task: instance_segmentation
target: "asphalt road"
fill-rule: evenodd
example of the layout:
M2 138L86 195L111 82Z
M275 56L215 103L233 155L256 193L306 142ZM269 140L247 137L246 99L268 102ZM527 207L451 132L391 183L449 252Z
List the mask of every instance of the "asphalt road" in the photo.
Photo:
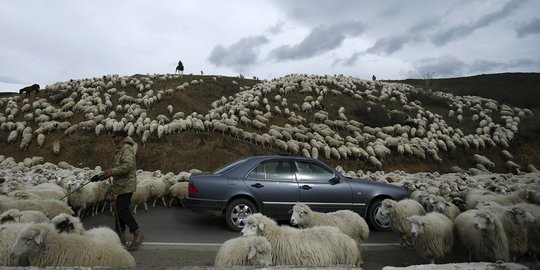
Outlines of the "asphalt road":
M229 230L222 219L192 212L193 211L176 206L169 208L159 205L155 207L150 206L148 213L140 208L135 216L145 235L145 243L139 249L131 252L136 260L138 269L163 269L196 268L205 268L213 266L214 259L221 244L228 239L240 236L240 234ZM427 263L429 262L417 256L412 248L405 249L399 247L399 237L396 233L388 232L378 232L372 231L368 240L363 243L364 269L369 270L380 269L385 266L395 266L400 267ZM101 226L115 227L112 215L107 212L94 217L83 217L83 223L86 229ZM436 261L436 263L451 263L466 262L466 256L462 254L455 254ZM526 260L525 263L533 268L540 269L539 265ZM130 235L128 241L132 240Z

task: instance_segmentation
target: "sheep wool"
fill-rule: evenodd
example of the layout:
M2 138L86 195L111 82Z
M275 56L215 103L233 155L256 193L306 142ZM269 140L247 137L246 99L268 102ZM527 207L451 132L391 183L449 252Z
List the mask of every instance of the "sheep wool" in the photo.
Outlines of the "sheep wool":
M272 263L272 248L270 243L266 238L259 236L248 236L246 237L239 237L228 240L222 244L216 256L214 265L218 267L245 266L269 267Z
M320 226L312 228L298 229L286 226L278 226L275 221L259 213L249 216L245 221L245 226L241 232L245 236L264 236L271 243L273 251L272 259L275 265L311 266L355 265L358 261L359 252L354 240L341 232L338 228L327 226Z
M31 265L39 267L54 266L61 267L65 266L72 267L76 266L91 267L135 267L135 260L131 254L120 245L113 245L77 234L58 234L52 224L31 224L21 231L11 251L16 257L27 256ZM27 241L31 239L34 241Z

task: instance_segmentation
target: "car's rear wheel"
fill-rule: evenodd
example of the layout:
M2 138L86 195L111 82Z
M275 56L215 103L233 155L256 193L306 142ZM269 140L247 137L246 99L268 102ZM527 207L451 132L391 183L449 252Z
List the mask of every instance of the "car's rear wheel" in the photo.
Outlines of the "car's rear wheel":
M371 228L377 231L389 231L390 229L390 223L388 219L387 218L383 218L377 213L379 212L382 205L382 203L383 199L377 199L373 200L369 207L367 215L368 221Z
M234 231L238 232L242 230L245 224L244 221L247 217L257 212L255 205L251 201L247 199L239 198L241 199L236 199L231 202L228 206L226 210L225 216L226 222L229 228Z

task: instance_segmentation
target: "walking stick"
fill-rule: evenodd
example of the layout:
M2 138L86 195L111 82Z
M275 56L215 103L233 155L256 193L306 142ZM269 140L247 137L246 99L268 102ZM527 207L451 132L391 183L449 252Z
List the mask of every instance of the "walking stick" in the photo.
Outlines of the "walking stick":
M64 196L59 199L60 200L62 200L67 197L76 192L77 192L83 187L90 183L91 183L91 181L87 181L87 182L83 184L73 191L68 193Z

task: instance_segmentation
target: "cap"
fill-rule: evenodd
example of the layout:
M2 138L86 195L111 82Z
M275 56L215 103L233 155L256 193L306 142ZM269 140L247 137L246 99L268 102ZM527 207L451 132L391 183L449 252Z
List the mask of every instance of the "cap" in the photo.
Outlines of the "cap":
M123 137L127 137L128 135L127 131L123 130L119 130L114 132L112 137L118 137L116 136Z

